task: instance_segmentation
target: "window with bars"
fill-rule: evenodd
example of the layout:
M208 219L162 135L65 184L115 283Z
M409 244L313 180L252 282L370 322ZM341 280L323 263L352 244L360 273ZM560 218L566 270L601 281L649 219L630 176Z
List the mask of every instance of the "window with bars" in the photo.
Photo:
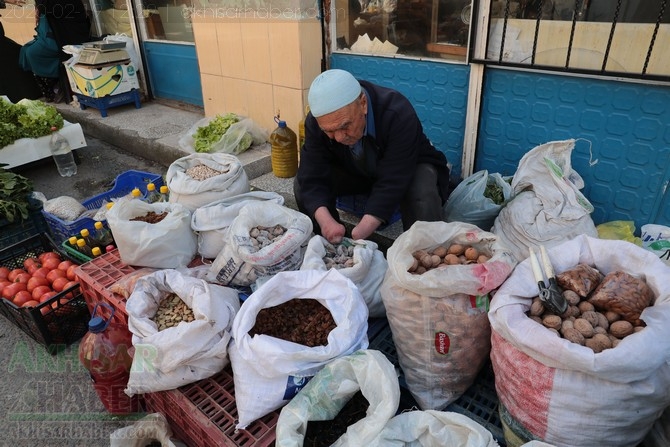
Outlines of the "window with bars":
M482 63L589 74L666 81L670 81L670 59L667 55L667 49L670 43L670 0L492 0L490 4L490 17L486 57L472 60Z

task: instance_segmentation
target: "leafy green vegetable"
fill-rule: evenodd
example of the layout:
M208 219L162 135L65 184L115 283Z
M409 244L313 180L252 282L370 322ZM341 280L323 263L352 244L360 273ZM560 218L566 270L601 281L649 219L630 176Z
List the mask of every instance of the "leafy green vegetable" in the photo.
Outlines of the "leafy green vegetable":
M55 126L59 129L63 128L64 121L62 116L55 107L38 100L21 99L16 105L0 97L0 148L4 147L11 144L18 139L23 138L37 138L51 134L51 127Z
M195 148L196 152L211 152L214 146L223 136L231 125L239 121L239 119L237 115L233 113L228 113L224 115L216 115L207 125L199 127L196 131L193 136L195 143Z
M33 186L32 181L27 178L4 169L0 173L0 218L4 218L11 223L19 220L23 220L27 219L29 215L28 206L28 198L33 190Z

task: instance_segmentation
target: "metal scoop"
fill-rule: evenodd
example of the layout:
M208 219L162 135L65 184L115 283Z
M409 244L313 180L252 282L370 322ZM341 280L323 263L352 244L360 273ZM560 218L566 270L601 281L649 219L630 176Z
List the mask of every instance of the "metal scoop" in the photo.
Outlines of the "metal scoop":
M568 309L568 303L556 281L553 267L549 259L544 246L540 246L540 250L542 259L542 263L547 280L545 284L543 273L533 248L529 247L530 259L532 270L539 289L539 297L546 307L557 315L563 314Z

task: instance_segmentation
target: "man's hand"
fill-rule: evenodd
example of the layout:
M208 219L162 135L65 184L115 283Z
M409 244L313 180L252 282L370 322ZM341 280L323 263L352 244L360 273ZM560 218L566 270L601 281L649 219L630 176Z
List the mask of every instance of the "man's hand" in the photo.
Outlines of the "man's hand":
M355 240L362 239L366 239L381 225L382 221L378 218L372 215L366 214L361 218L361 221L353 228L352 233L352 238Z
M345 234L345 227L334 219L326 207L319 207L315 213L315 218L321 229L322 236L328 240L331 244L336 244L341 242Z

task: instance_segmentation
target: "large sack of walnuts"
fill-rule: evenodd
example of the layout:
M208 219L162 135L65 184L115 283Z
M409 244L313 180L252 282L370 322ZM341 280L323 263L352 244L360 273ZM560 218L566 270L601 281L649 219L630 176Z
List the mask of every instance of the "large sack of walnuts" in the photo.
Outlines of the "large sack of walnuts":
M472 383L489 355L490 345L490 326L487 316L490 292L504 282L516 264L511 255L494 234L486 232L474 225L460 222L425 222L421 221L399 236L387 252L388 270L381 287L381 294L402 370L409 390L422 410L442 409L460 397ZM456 255L456 260L450 261L453 249L460 253L467 253L472 259L468 260L464 254ZM425 261L422 268L416 267L418 256ZM486 257L477 263L480 253Z
M528 258L521 263L495 294L489 314L492 330L491 356L499 402L524 431L536 438L558 446L633 446L639 444L670 402L670 363L670 269L651 252L626 241L598 239L583 235L548 249L548 255L570 306L563 315L552 315L537 306L538 287Z
M237 428L242 429L255 420L287 404L307 383L321 369L334 359L351 354L360 349L368 349L368 312L365 302L353 282L332 268L328 271L294 271L280 272L264 283L245 300L233 323L232 336L229 352L233 372L238 418Z

